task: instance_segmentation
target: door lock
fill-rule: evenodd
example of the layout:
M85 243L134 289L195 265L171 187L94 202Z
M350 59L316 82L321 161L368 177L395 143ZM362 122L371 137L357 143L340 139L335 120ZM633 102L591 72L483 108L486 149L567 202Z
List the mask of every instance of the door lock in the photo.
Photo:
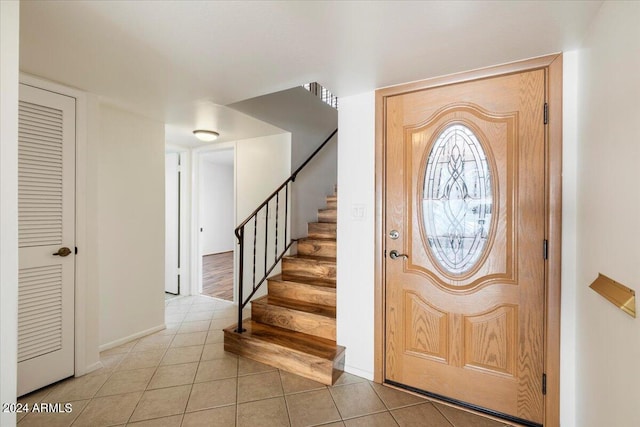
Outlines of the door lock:
M408 255L404 254L400 254L397 250L392 250L389 254L390 258L394 260L400 258L408 259L409 258Z
M57 252L52 254L52 255L57 256L65 257L71 254L71 250L67 247L61 247Z
M396 230L391 230L389 234L389 237L393 240L394 240L398 239L400 235L398 231Z

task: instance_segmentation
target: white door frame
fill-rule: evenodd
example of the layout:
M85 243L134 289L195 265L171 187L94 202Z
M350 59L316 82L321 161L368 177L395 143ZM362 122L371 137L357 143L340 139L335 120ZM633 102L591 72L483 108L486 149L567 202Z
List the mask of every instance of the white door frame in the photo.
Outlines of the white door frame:
M75 245L78 249L75 262L75 293L74 316L74 376L80 376L99 368L103 367L98 356L98 347L90 350L95 352L95 361L87 366L87 315L89 298L87 285L89 277L88 270L88 259L86 255L87 241L87 214L86 210L87 198L87 145L88 123L88 105L87 96L85 92L41 79L24 73L20 73L20 83L74 98L76 99L76 163L75 180L76 204Z
M192 279L191 258L191 243L190 217L191 193L190 188L191 158L189 149L183 146L167 144L165 146L165 155L169 153L176 153L179 155L180 167L180 198L179 239L180 261L179 276L180 274L180 285L179 296L191 295L191 277Z
M234 223L237 224L237 156L236 141L206 145L192 150L192 216L191 239L192 243L191 250L191 271L193 272L191 286L191 295L199 295L202 290L202 283L203 277L200 248L201 248L199 226L200 222L199 207L200 173L200 158L202 154L219 151L232 149L234 158L233 172L234 176L234 182L233 213ZM234 267L233 302L237 304L237 251L234 246Z

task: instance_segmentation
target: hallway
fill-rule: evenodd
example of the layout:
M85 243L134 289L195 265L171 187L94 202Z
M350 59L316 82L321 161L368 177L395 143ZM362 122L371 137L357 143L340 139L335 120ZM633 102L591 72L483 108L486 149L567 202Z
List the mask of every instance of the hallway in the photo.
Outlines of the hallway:
M101 353L103 368L82 377L68 379L25 396L18 401L23 404L48 403L70 403L73 411L66 413L18 413L19 427L86 426L90 427L123 426L184 427L206 426L239 427L324 426L328 427L385 426L484 427L503 427L504 423L491 420L370 382L345 372L332 388L226 352L223 348L222 328L234 322L236 309L232 304L202 296L174 298L166 302L166 317L167 329Z

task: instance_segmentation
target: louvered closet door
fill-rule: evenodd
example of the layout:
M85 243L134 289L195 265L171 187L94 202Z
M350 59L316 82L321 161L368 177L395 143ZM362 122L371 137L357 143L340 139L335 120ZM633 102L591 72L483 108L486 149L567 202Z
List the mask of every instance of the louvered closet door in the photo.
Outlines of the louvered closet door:
M19 163L18 167L19 257L18 352L18 395L22 395L74 374L74 322L75 174L75 99L25 85L20 85L19 118ZM65 256L62 248L68 248L72 252Z

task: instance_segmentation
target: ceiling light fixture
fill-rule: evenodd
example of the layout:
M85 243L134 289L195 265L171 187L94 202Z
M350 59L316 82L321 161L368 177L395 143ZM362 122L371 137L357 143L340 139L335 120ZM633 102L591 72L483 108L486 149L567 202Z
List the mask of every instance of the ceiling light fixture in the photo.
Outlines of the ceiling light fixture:
M193 133L196 137L202 141L210 142L215 140L219 137L219 133L215 132L216 131L204 130L200 129L198 130L194 130Z

